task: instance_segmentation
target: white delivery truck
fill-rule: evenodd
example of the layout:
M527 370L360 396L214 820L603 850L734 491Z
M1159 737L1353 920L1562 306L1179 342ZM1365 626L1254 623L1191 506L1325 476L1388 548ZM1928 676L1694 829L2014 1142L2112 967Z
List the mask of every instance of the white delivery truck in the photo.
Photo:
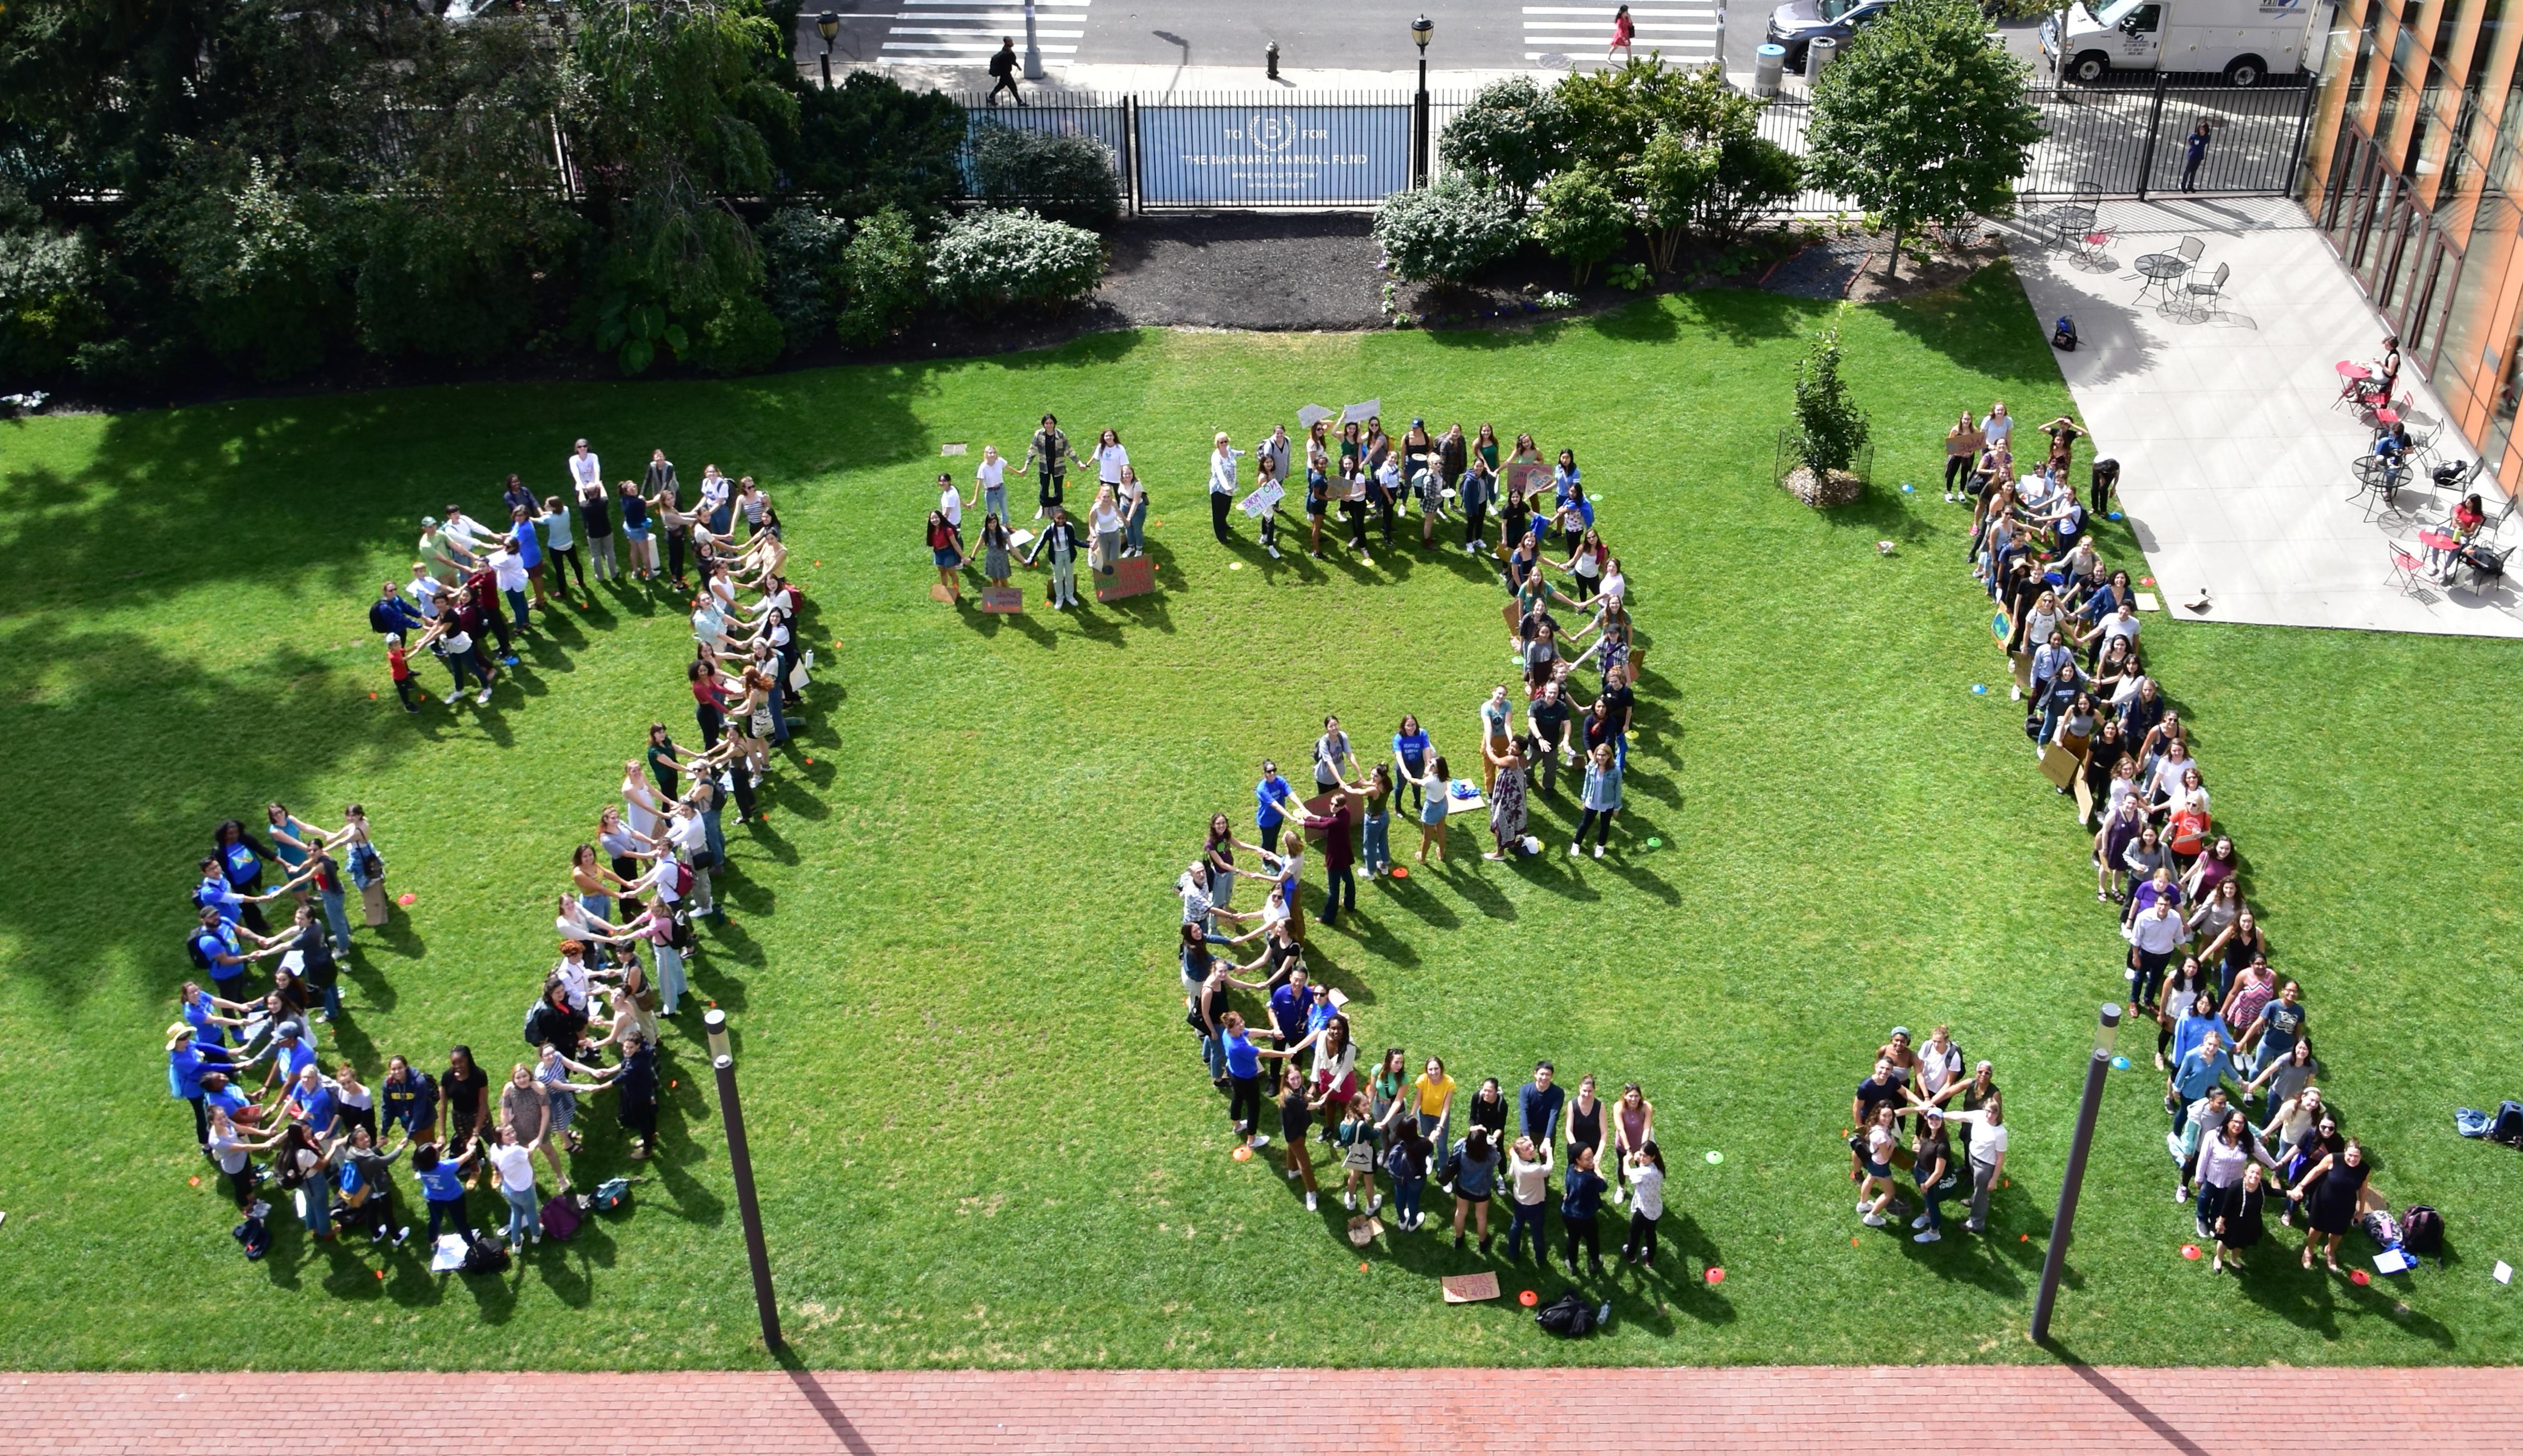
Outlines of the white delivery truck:
M2229 85L2252 86L2271 74L2293 74L2304 69L2315 27L2328 6L2321 0L2094 0L2095 8L2079 2L2044 20L2040 31L2043 53L2072 80L2087 83L2103 82L2115 70L2188 73L2220 73Z

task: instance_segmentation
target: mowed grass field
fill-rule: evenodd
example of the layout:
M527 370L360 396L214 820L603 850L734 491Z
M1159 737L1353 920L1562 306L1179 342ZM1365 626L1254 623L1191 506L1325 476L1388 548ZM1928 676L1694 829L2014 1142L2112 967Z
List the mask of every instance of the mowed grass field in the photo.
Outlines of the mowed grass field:
M269 1260L245 1262L162 1068L194 865L215 822L276 798L320 823L363 800L408 911L358 938L337 1046L374 1078L396 1051L436 1069L459 1040L504 1072L552 945L550 900L652 718L690 739L683 603L611 587L559 621L489 710L397 712L363 611L379 579L405 575L415 518L452 498L486 509L506 472L557 491L571 439L588 436L618 476L661 445L692 481L705 461L763 480L784 512L821 666L806 725L722 886L735 924L712 934L694 981L731 1013L784 1317L798 1361L848 1366L2023 1361L2049 1358L2023 1339L2096 1005L2118 994L2120 942L2093 895L2080 831L2031 765L1997 657L1962 558L1967 514L1934 496L1944 424L1999 396L2029 423L2067 403L2037 325L2002 268L1956 292L1850 315L1850 372L1880 440L1874 493L1822 516L1774 490L1769 472L1813 305L1742 291L1673 298L1525 333L1289 337L1133 333L1015 357L712 382L430 390L0 425L0 738L12 759L11 871L0 921L0 1367L670 1367L762 1365L719 1119L690 1013L670 1033L665 1148L629 1208L499 1279L439 1279L416 1258L308 1245L284 1218ZM1663 1267L1606 1282L1615 1321L1588 1342L1551 1341L1513 1304L1444 1306L1435 1277L1486 1266L1422 1233L1352 1249L1336 1198L1309 1216L1267 1159L1239 1164L1180 1014L1169 887L1214 809L1247 822L1259 759L1300 764L1325 711L1373 743L1407 709L1467 764L1478 701L1508 673L1493 576L1456 553L1278 563L1208 539L1203 465L1214 429L1248 443L1302 404L1375 397L1389 420L1485 421L1579 451L1651 651L1614 857L1485 865L1463 821L1454 867L1364 889L1355 922L1313 934L1312 964L1351 996L1360 1039L1515 1084L1538 1058L1647 1089L1672 1167ZM2145 1033L2111 1087L2056 1333L2089 1361L2389 1363L2512 1360L2523 1321L2489 1266L2522 1256L2517 1154L2453 1137L2451 1113L2523 1089L2509 1002L2523 836L2502 773L2523 694L2514 643L2229 628L2152 617L2146 634L2240 843L2284 973L2302 978L2332 1089L2393 1201L2444 1208L2453 1261L2364 1289L2297 1271L2290 1235L2236 1281L2186 1261ZM1046 408L1081 438L1118 426L1155 493L1160 593L1069 616L1044 611L1000 621L931 602L920 528L945 442L1016 450ZM1841 1140L1850 1093L1890 1026L1939 1023L1999 1068L2016 1144L1992 1237L1924 1246L1855 1224ZM607 1098L595 1098L581 1185L627 1168ZM1547 837L1570 820L1566 799L1536 807Z

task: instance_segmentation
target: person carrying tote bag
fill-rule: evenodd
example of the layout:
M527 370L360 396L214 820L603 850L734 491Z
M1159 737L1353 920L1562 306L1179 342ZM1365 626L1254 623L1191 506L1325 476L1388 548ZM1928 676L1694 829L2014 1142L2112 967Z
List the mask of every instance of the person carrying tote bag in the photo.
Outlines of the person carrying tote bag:
M348 843L349 851L344 861L353 884L361 892L365 925L379 929L389 923L390 910L384 880L386 869L385 863L369 838L367 822L361 805L355 803L346 808L347 825L339 839Z

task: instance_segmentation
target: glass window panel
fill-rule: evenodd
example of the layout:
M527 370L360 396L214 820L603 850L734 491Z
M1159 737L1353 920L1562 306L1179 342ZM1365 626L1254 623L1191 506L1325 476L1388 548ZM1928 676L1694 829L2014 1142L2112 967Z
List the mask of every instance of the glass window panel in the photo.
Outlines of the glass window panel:
M2509 195L2495 191L2482 197L2468 249L2444 316L2442 341L2437 352L2437 367L2429 373L2449 397L2456 391L2445 387L2448 374L2466 391L2476 387L2484 352L2491 347L2490 329L2515 250L2518 226L2523 226L2523 213Z

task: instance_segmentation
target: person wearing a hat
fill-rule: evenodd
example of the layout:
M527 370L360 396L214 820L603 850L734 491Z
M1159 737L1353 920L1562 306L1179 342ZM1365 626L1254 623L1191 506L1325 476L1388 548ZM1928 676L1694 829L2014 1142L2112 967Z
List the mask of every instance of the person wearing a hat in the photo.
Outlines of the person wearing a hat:
M206 1106L202 1079L206 1071L229 1064L227 1049L217 1044L215 1029L206 1033L212 1040L200 1040L201 1035L189 1021L179 1020L167 1027L166 1051L167 1056L170 1098L190 1103L195 1118L198 1145L208 1148L213 1131Z
M1891 1030L1888 1043L1879 1049L1879 1058L1890 1063L1890 1073L1895 1083L1906 1087L1913 1082L1918 1062L1917 1054L1912 1050L1912 1034L1906 1026L1896 1026Z

